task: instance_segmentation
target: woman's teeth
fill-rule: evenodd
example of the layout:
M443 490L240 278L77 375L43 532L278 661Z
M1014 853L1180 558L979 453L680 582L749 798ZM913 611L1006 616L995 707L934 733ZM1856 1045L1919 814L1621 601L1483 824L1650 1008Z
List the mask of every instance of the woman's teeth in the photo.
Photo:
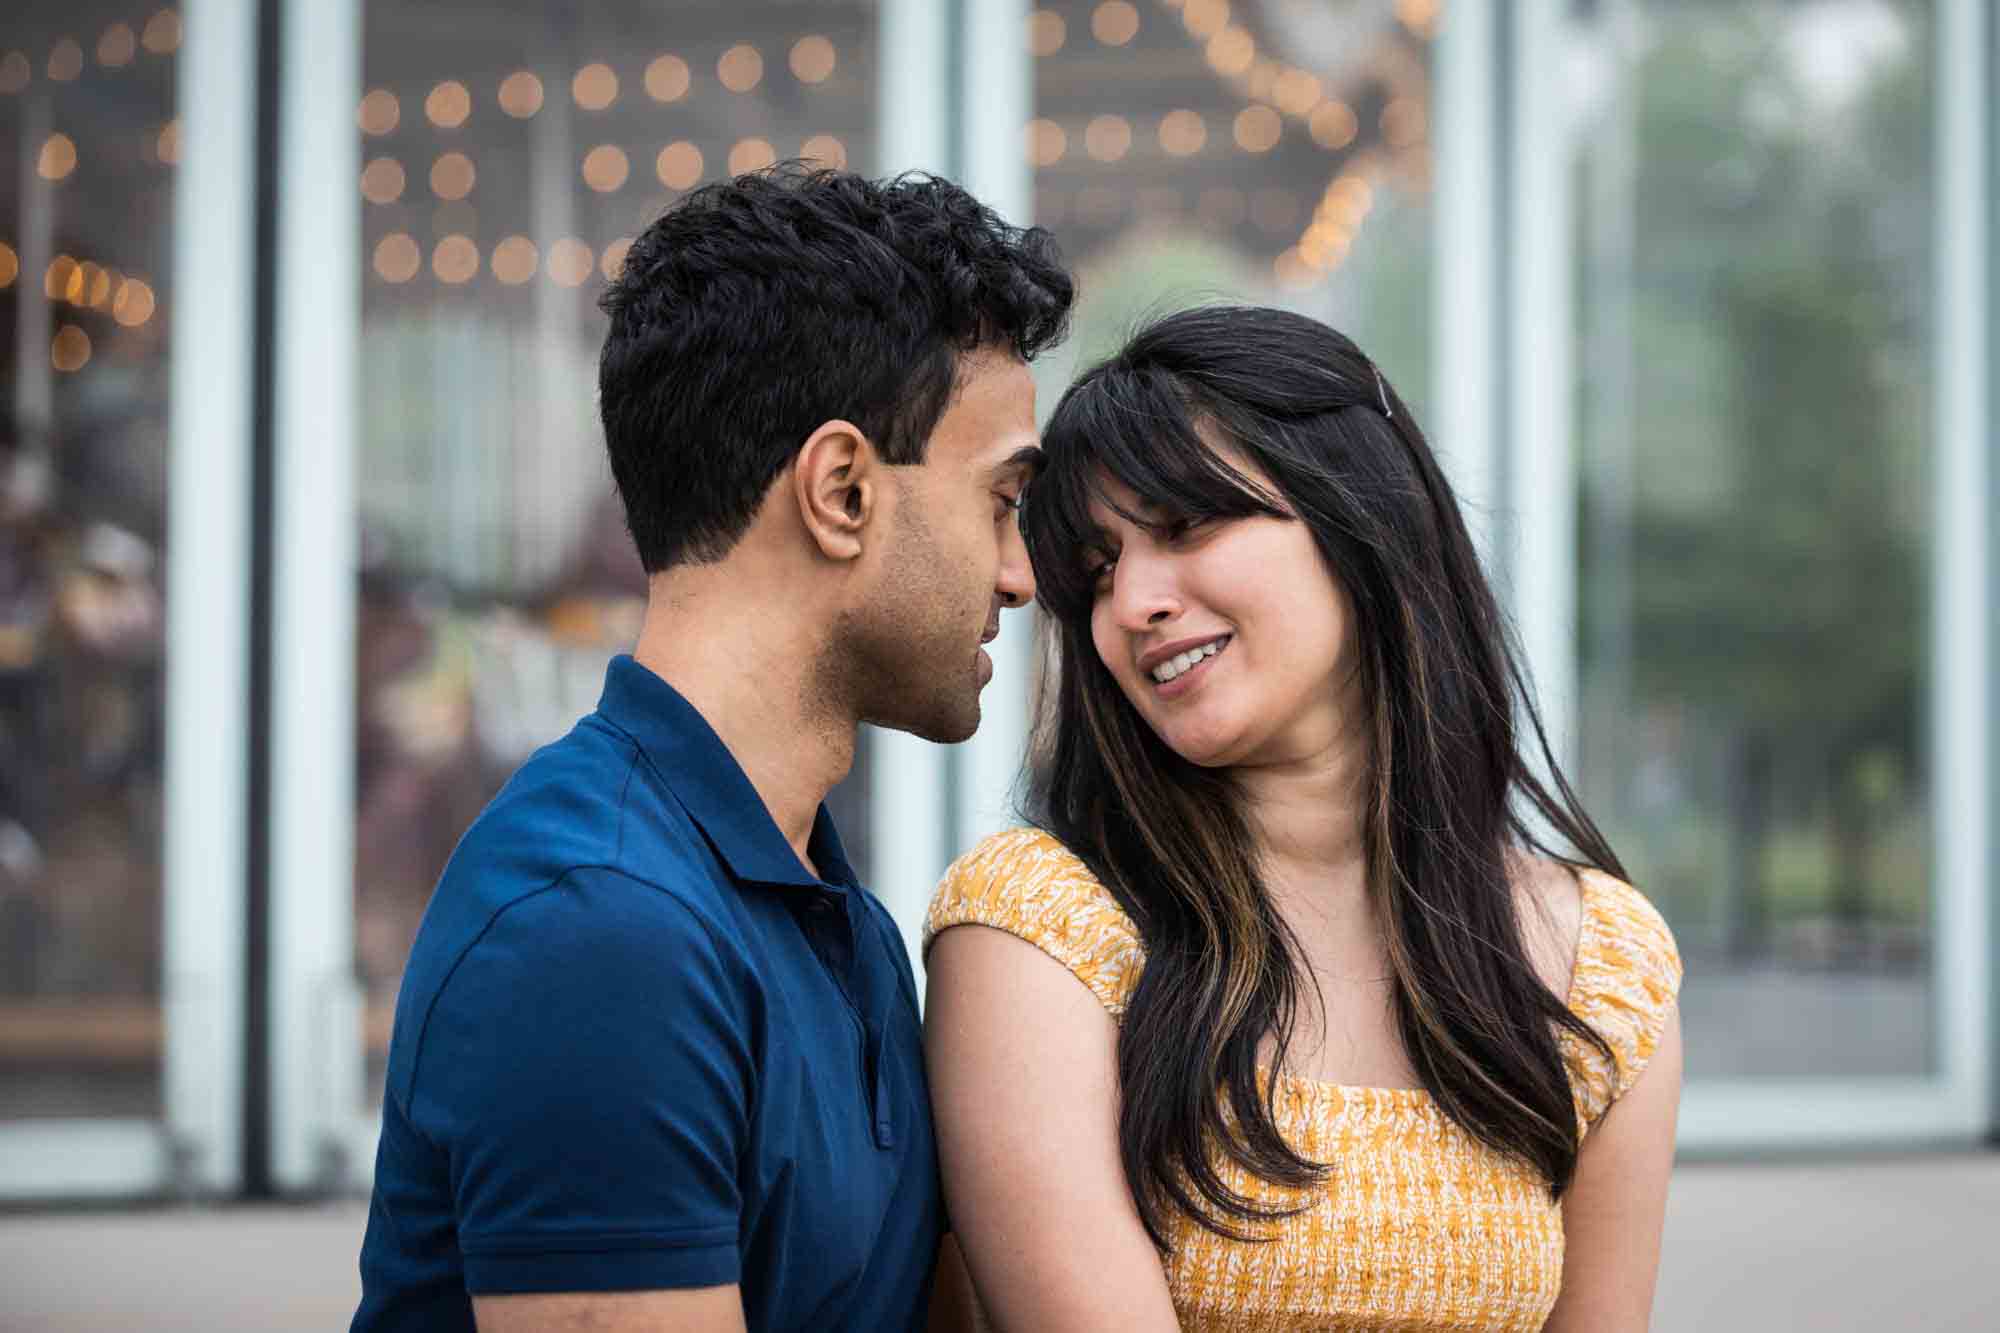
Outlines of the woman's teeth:
M1225 644L1226 639L1218 639L1194 649L1178 654L1153 668L1152 675L1156 682L1164 684L1189 670L1197 663L1218 653Z

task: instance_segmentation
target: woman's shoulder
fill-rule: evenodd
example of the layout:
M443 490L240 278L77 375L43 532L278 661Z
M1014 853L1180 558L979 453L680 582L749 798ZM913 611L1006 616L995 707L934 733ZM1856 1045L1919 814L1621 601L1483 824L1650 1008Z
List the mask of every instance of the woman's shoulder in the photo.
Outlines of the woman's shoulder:
M1122 1012L1143 960L1137 930L1111 894L1082 859L1051 834L1034 828L1016 828L989 836L959 858L947 870L931 902L924 930L924 953L942 931L961 925L980 925L1004 931L1041 949L1076 975L1114 1015Z
M1675 1006L1683 971L1676 940L1662 915L1638 889L1608 873L1587 869L1578 872L1580 918L1575 960L1567 1000L1570 1009L1604 1039L1611 1057L1566 1033L1563 1042L1581 1117L1588 1126L1637 1081L1658 1047Z

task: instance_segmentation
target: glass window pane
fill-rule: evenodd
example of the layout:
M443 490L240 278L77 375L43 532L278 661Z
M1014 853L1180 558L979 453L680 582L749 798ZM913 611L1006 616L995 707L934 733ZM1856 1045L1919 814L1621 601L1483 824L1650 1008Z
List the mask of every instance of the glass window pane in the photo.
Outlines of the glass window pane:
M1340 328L1383 364L1406 399L1421 409L1428 378L1431 50L1441 10L1434 3L1379 6L1060 0L1030 14L1028 41L1035 63L1035 110L1023 143L1035 173L1035 220L1054 231L1083 280L1074 339L1046 370L1053 388L1073 366L1106 355L1144 316L1218 297L1295 308Z
M164 533L173 173L180 152L175 117L176 12L134 18L130 7L91 1L12 9L0 31L0 418L0 1117L157 1116L161 1108L161 833Z
M356 191L364 260L359 459L361 546L356 864L357 964L366 990L371 1074L366 1106L375 1108L400 970L433 884L460 833L516 766L594 707L608 656L631 647L643 613L644 582L612 490L595 413L595 364L604 326L594 302L633 234L700 182L796 156L870 171L873 155L875 6L861 3L791 4L767 0L692 9L605 0L549 9L460 0L442 5L366 5L362 97L356 111L364 167ZM866 841L858 772L831 802L852 849Z
M1904 1076L1933 1070L1929 772L1925 738L1929 585L1932 5L1918 2L1689 5L1648 2L1601 5L1581 167L1582 771L1588 797L1641 885L1671 917L1690 967L1683 999L1692 1076Z

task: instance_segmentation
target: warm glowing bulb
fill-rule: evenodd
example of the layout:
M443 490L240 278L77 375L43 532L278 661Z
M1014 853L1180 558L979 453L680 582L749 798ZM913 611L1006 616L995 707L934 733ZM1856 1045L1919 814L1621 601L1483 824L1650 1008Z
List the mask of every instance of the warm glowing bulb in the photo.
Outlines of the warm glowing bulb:
M608 282L615 282L621 276L625 258L633 243L633 237L620 237L607 245L601 256L599 265L600 271Z
M1325 149L1338 150L1352 143L1358 134L1358 122L1353 112L1346 104L1339 101L1327 101L1315 108L1308 119L1309 132L1316 143Z
M544 91L541 79L531 71L523 70L508 75L499 86L498 101L504 113L516 119L523 119L533 116L544 104Z
M54 133L45 141L38 159L38 173L42 178L53 182L66 179L77 166L77 155L74 142L64 134Z
M585 157L582 166L582 178L590 188L601 193L613 192L623 186L629 174L629 162L623 150L613 145L603 145L592 149Z
M372 136L386 135L396 128L400 120L400 104L395 94L385 89L376 89L365 95L358 106L357 123L363 132Z
M180 159L180 122L176 118L163 126L157 136L155 148L157 157L162 164L169 165L177 164Z
M450 285L459 285L469 281L477 274L480 264L480 256L476 244L465 235L453 234L442 238L434 249L432 257L432 270L439 280Z
M372 203L380 205L391 203L400 198L406 186L406 174L397 159L385 156L374 159L365 166L361 176L360 187L363 197Z
M673 54L663 54L648 64L644 74L644 85L648 93L656 102L669 103L677 101L686 95L691 85L691 70L685 60Z
M1139 10L1128 0L1106 0L1094 9L1091 19L1092 35L1101 43L1108 46L1122 46L1130 42L1137 34L1140 24Z
M379 277L392 284L407 283L421 268L421 253L414 239L406 233L396 232L383 237L376 245L373 256L373 266Z
M156 305L155 295L149 285L138 279L127 278L119 285L112 307L113 318L121 325L127 327L137 327L147 322L153 315Z
M685 141L678 141L663 148L656 159L656 174L663 185L676 190L687 190L700 180L704 169L703 157L697 146Z
M72 324L65 324L58 329L51 344L51 360L55 370L66 373L79 370L89 361L92 350L90 339L82 329Z
M1234 120L1234 137L1238 146L1246 152L1255 153L1267 152L1277 144L1282 134L1282 119L1271 108L1260 105L1245 107Z
M1177 109L1163 117L1159 127L1158 136L1162 149L1171 155L1185 157L1200 152L1205 145L1207 134L1205 123L1197 112L1187 109Z
M1248 71L1255 59L1255 42L1244 28L1229 26L1209 40L1206 50L1207 61L1218 73L1228 76L1240 75Z
M1191 34L1198 38L1209 38L1221 31L1228 23L1231 10L1226 0L1186 0L1183 10L1183 23Z
M156 12L147 22L142 33L141 42L145 49L156 55L170 54L178 48L182 39L182 27L179 15L173 9L163 9Z
M437 84L425 100L425 113L433 124L443 129L454 129L464 124L470 114L472 103L470 92L461 82L450 80Z
M1067 151L1067 135L1058 123L1049 119L1035 119L1026 128L1026 154L1030 164L1036 167L1047 167L1061 160Z
M550 249L546 266L551 279L562 286L574 288L586 281L593 270L594 258L591 248L579 239L566 237L555 242Z
M19 273L19 260L15 251L4 242L0 242L0 289L10 288L17 278Z
M1061 50L1066 40L1066 24L1061 15L1052 10L1035 10L1028 18L1028 43L1031 54L1038 57L1047 57Z
M135 58L137 51L137 38L132 28L124 23L115 23L102 34L96 48L96 55L100 64L107 68L122 68Z
M789 66L794 75L802 84L817 85L829 78L836 68L837 56L833 43L825 36L812 35L799 39L790 50Z
M1278 76L1273 87L1273 98L1280 109L1293 116L1306 116L1319 102L1322 95L1321 81L1309 72L1294 68L1286 68Z
M82 71L84 60L82 50L77 42L69 38L65 38L56 43L50 55L47 67L48 78L56 82L67 82L75 80Z
M49 300L66 299L66 293L79 267L74 259L66 255L57 255L51 262L45 274L44 293Z
M583 109L595 111L607 108L616 100L618 93L618 78L609 65L599 62L585 66L577 72L572 81L572 96L577 105Z
M532 240L524 236L513 235L505 238L496 245L491 255L490 264L495 277L504 284L512 286L523 284L533 277L540 261L537 248Z
M1122 116L1102 115L1091 120L1085 129L1084 140L1086 152L1094 159L1103 162L1114 162L1122 159L1130 148L1132 137L1130 125Z
M822 134L809 137L802 144L799 151L799 158L838 170L844 170L848 164L847 154L843 142L833 135Z
M738 44L725 51L718 61L717 68L718 79L730 92L745 93L755 88L761 80L763 72L762 57L755 47L748 44Z
M0 93L11 94L19 93L28 86L32 78L32 66L26 55L18 51L10 51L0 58Z
M429 178L433 194L444 200L461 200L471 192L476 181L476 171L473 161L463 153L454 151L443 154L436 159L431 169Z
M1400 148L1409 147L1422 140L1426 130L1426 116L1423 104L1414 98L1400 97L1390 101L1381 111L1380 124L1384 138L1391 146Z
M728 167L731 175L739 175L764 169L774 164L776 160L775 148L763 138L752 137L743 139L733 146L728 157Z

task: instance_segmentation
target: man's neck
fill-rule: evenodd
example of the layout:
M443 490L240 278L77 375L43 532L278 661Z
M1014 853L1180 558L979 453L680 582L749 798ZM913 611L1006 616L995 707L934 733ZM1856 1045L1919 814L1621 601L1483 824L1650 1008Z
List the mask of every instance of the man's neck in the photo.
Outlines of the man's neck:
M827 792L850 771L859 730L853 718L841 718L816 686L815 667L820 648L810 627L753 588L733 587L703 570L654 578L644 625L633 653L635 660L674 687L704 717L745 773L779 829L806 867L820 874L807 850L818 810Z

